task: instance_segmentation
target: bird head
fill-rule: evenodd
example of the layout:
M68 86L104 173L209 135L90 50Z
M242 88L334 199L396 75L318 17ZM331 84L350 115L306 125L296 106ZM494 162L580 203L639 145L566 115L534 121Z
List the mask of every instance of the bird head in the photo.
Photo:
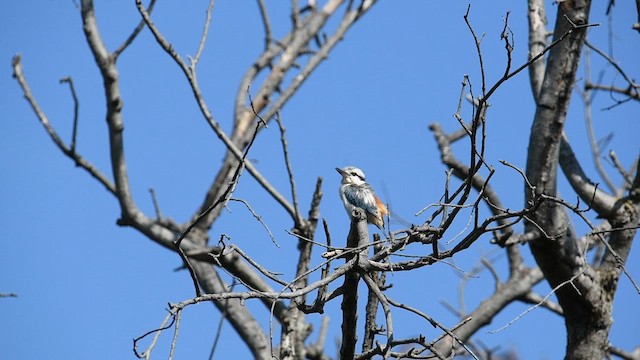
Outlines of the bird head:
M357 185L365 183L365 175L363 171L358 168L352 166L348 166L341 169L336 167L336 171L342 176L342 184L353 184Z

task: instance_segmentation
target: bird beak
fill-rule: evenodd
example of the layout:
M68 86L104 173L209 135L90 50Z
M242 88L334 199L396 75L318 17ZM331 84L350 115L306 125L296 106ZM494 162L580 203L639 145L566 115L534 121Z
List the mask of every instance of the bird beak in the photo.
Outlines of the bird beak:
M340 175L344 176L347 174L341 169L336 167L335 169Z

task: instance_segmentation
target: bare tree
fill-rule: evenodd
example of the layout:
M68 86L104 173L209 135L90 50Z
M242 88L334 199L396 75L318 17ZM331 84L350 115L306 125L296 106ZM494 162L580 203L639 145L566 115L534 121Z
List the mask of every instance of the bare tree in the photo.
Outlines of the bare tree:
M426 222L371 237L363 210L356 208L351 215L351 228L343 248L318 211L323 196L322 181L319 177L307 208L300 204L280 111L354 25L377 3L373 0L353 1L329 0L323 3L291 1L290 32L276 40L265 1L256 2L264 27L264 49L241 79L236 95L231 133L226 133L202 94L197 70L208 36L215 1L211 0L205 15L204 28L195 56L184 59L153 20L154 0L147 5L135 0L141 22L115 50L107 48L91 0L80 1L84 34L103 80L111 163L110 176L82 156L76 148L77 98L71 77L62 80L70 86L76 108L71 144L66 145L29 89L19 54L13 58L13 74L32 110L58 148L104 187L118 202L121 214L117 225L130 227L180 256L193 281L195 297L170 305L169 313L160 326L134 340L134 353L141 358L149 358L164 330L174 327L171 356L176 345L182 313L192 304L213 302L257 359L326 359L326 321L318 331L317 342L310 343L310 318L322 314L327 303L342 301L340 357L346 359L391 358L449 358L454 355L493 359L493 352L471 338L511 303L520 302L549 309L565 320L567 339L566 359L639 358L637 353L626 352L609 343L612 308L618 282L623 274L639 289L625 265L640 221L640 171L637 160L629 171L612 158L625 183L619 187L609 180L607 190L589 180L572 149L564 125L585 44L613 65L623 85L586 81L582 94L588 105L588 94L602 90L625 97L614 105L640 100L638 85L613 58L587 42L591 1L560 1L550 40L544 1L529 0L529 61L513 65L513 35L509 27L510 13L506 13L501 37L505 48L504 73L492 84L486 79L481 41L473 26L469 8L464 17L477 51L481 79L480 90L475 93L468 77L463 78L456 116L460 129L448 134L438 122L429 125L448 173L441 198L421 212L430 213ZM185 77L203 119L225 148L222 162L190 220L182 224L162 214L153 194L156 215L145 214L132 196L125 150L123 104L118 59L145 28ZM449 259L470 248L480 237L488 237L508 257L508 278L502 281L489 260L482 259L482 268L494 274L496 289L473 310L458 312L460 322L447 327L421 309L420 301L406 305L388 295L387 273L413 271ZM210 231L230 201L242 202L268 230L248 201L232 197L241 177L251 176L291 219L292 235L296 237L299 256L290 277L272 273L245 250L224 238L210 239ZM497 170L484 159L487 145L486 123L491 119L490 99L509 84L511 78L528 71L536 109L530 134L526 168L504 161L499 171L511 171L522 176L517 192L524 194L525 203L517 211L504 207L503 200L513 189L495 189L490 180ZM283 195L248 157L255 139L275 121L279 129L291 195ZM441 335L431 339L421 334L407 339L394 336L394 313L405 311L438 329ZM243 302L260 300L278 327L264 328ZM584 205L560 196L558 189L559 168ZM470 224L450 249L444 250L440 240L460 230L453 225L462 220ZM536 293L533 286L547 280L558 302ZM452 143L468 141L466 162L454 154ZM358 314L358 284L366 285L366 311ZM535 264L525 263L520 244L528 244L535 258ZM573 229L575 220L587 224L591 231L580 235ZM422 249L412 258L396 257L406 249ZM364 318L363 340L358 344L358 315ZM312 264L312 250L322 251L323 263ZM222 274L232 275L237 287L225 282ZM140 339L151 339L149 346L141 351ZM592 215L597 215L602 223L592 224ZM516 231L517 224L524 224L524 233ZM320 280L309 280L319 272Z

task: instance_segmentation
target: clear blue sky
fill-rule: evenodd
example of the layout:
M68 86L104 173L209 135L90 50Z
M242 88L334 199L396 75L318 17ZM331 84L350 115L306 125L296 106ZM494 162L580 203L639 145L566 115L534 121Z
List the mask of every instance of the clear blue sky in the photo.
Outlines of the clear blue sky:
M73 1L3 1L0 11L0 117L0 166L3 170L0 215L4 230L0 255L0 293L18 293L18 298L0 298L0 351L5 359L133 359L132 339L161 324L167 304L194 296L187 271L173 271L182 264L178 256L160 247L132 229L115 226L120 211L114 198L58 151L42 129L11 76L11 56L21 52L25 72L35 96L59 133L68 141L71 133L72 103L67 87L57 83L61 77L73 76L80 99L79 152L105 173L110 173L102 82L83 36L79 12ZM438 200L444 186L444 170L427 124L438 121L448 130L456 129L455 112L463 74L470 74L476 95L481 87L476 52L463 19L467 2L425 1L382 1L360 20L282 112L302 206L306 214L316 177L324 177L322 215L328 221L335 242L343 242L349 223L337 196L339 177L333 167L353 164L364 169L371 184L396 213L414 224L425 220L413 217L418 210ZM154 187L164 214L182 223L195 212L222 158L222 147L201 117L179 69L163 53L146 30L118 61L124 100L126 148L132 188L139 207L151 216L153 209L147 189ZM199 84L214 115L227 131L231 128L233 101L240 78L263 48L263 31L255 1L218 1L215 6L210 39L199 67ZM533 117L533 102L525 71L494 95L488 117L488 159L498 170L493 180L506 205L513 209L523 206L521 178L498 163L501 158L524 169L529 127ZM212 230L212 239L223 233L272 270L292 274L296 240L285 233L293 225L272 199L266 196L249 176L242 177L235 196L247 200L268 224L281 248L275 247L262 228L240 204L234 202ZM507 323L528 307L515 303L476 337L489 346L515 350L526 359L557 359L564 353L564 325L559 318L542 309L535 310L507 329L494 335L484 333ZM485 34L482 44L489 84L503 73L505 56L499 36L507 9L515 41L514 64L526 62L527 46L526 1L472 2L471 18L477 34ZM440 264L413 272L389 275L391 297L417 305L445 325L452 326L457 320L439 303L442 299L457 307L458 274L450 265ZM638 155L639 105L632 102L609 111L600 110L613 103L607 94L600 93L592 110L598 137L614 134L607 148L615 150L626 167ZM152 17L182 56L195 54L207 3L186 10L180 1L159 1ZM220 316L209 303L185 310L177 351L177 359L199 359L207 357ZM621 278L610 341L627 351L637 344L638 296L626 277ZM96 11L104 39L113 50L139 21L133 0L96 3ZM276 124L263 132L249 156L282 194L289 194ZM635 9L622 2L614 10L614 53L631 76L640 74L638 34L630 30ZM566 130L587 172L598 182L589 153L581 104L575 92ZM467 272L477 266L480 256L497 257L495 267L505 279L506 260L486 236L452 261ZM469 311L493 290L493 278L485 271L465 287L465 306ZM397 338L422 333L431 339L439 335L428 323L396 311ZM228 324L224 325L217 358L246 358L248 353ZM593 43L607 50L604 3L595 3L591 20L604 25L590 30ZM275 35L281 37L289 27L288 9L269 3ZM339 302L334 302L326 309L332 326L326 349L333 355L339 327ZM603 70L605 84L616 79L611 67L594 58L593 73ZM637 241L627 268L640 281ZM166 357L170 339L168 332L156 350L156 358ZM267 326L268 314L256 301L246 305L259 312L259 320ZM549 28L553 27L556 8L548 0ZM563 181L562 193L571 202L576 198ZM536 289L544 296L550 290L545 283ZM463 159L464 146L454 148ZM521 249L532 264L527 246ZM321 263L317 249L313 263Z

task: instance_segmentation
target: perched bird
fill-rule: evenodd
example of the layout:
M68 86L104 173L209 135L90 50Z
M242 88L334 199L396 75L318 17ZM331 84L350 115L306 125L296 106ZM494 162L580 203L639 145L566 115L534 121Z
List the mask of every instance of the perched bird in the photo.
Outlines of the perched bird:
M364 210L367 216L367 222L375 225L382 230L384 229L384 222L383 217L389 213L387 208L375 194L371 186L365 182L365 175L363 171L353 166L348 166L341 169L336 167L336 170L342 177L341 185L339 189L339 195L350 218L354 207L358 207Z

